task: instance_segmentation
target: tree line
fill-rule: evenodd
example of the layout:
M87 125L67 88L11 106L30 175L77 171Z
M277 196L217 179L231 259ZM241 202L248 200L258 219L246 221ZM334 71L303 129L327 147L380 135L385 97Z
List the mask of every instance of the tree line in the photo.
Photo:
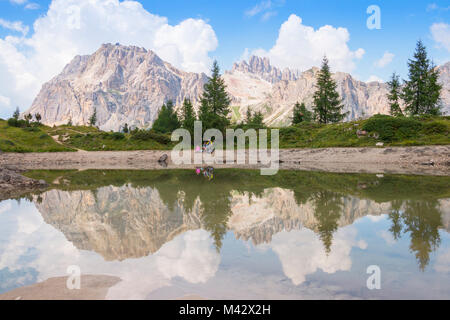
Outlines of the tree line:
M388 84L389 91L387 96L389 103L389 111L392 116L440 115L441 102L440 93L442 86L438 81L439 74L433 62L428 58L425 46L420 39L417 43L413 58L408 60L408 79L401 84L399 76L394 72ZM231 122L229 115L230 111L231 99L226 90L226 86L220 74L220 70L217 61L214 61L211 76L205 85L200 101L200 106L197 115L190 99L185 98L179 114L176 112L173 101L169 100L163 104L153 125L152 129L159 133L170 133L178 128L185 128L193 134L195 120L201 120L203 130L214 128L224 132L226 128L230 126ZM293 125L304 122L315 122L323 124L340 122L348 115L343 110L344 106L337 90L337 85L332 76L328 60L325 55L318 75L313 98L312 111L308 110L304 102L295 104L291 120ZM254 128L264 128L263 115L261 111L254 112L248 107L245 118L241 125ZM23 124L19 118L18 108L10 120L13 126L28 125L33 117L29 114L25 115ZM95 109L89 120L89 125L94 126L97 121L97 113ZM122 130L125 134L131 130L126 123ZM39 113L34 116L38 124L42 118Z

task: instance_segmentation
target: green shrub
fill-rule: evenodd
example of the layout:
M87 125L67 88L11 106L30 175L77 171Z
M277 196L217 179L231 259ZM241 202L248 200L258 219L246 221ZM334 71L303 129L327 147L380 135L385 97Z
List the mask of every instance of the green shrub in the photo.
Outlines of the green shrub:
M416 136L422 127L422 123L416 119L404 117L393 117L386 115L375 115L366 121L363 126L363 130L370 132L375 132L379 134L381 140L388 142L395 141L402 139L409 138Z
M27 127L28 125L28 124L25 120L21 120L13 118L11 118L7 120L8 125L12 127Z
M119 132L115 132L111 134L110 133L109 138L110 138L114 140L120 140L125 139L125 137L124 133Z
M35 127L23 127L23 130L30 132L39 132L40 130L39 128Z
M427 134L445 134L449 132L447 125L443 123L435 121L427 123L426 122L423 126L423 127L422 131Z
M168 144L172 141L171 140L169 136L163 134L157 133L151 130L135 130L137 131L133 131L131 138L131 139L144 141L153 140L154 140L162 144Z

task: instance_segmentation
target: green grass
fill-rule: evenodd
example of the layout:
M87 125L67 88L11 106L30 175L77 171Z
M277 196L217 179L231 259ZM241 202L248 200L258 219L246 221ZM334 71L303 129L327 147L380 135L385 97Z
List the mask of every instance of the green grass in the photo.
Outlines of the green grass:
M395 118L384 115L376 115L368 119L344 123L330 124L304 123L288 127L280 128L280 148L313 148L336 147L375 147L380 141L386 146L450 145L450 117L433 117ZM170 150L174 145L170 140L170 135L163 135L148 131L141 131L136 135L104 132L90 126L69 126L65 125L56 127L38 126L30 128L20 128L8 126L5 120L0 120L0 150L7 152L26 152L71 151L78 149L89 151L151 150ZM357 130L365 130L367 134L358 138ZM59 143L55 142L50 136L57 137Z
M70 151L74 151L72 148L58 144L46 133L46 127L42 126L23 128L14 127L8 126L6 121L0 119L0 150L4 152L49 152Z
M322 125L314 123L304 123L285 128L280 128L280 148L312 148L335 147L374 147L376 143L381 142L386 146L408 146L431 145L445 145L450 144L450 117L444 117L395 118L383 115L377 115L365 120L342 123ZM368 133L364 136L358 137L357 130L363 130Z

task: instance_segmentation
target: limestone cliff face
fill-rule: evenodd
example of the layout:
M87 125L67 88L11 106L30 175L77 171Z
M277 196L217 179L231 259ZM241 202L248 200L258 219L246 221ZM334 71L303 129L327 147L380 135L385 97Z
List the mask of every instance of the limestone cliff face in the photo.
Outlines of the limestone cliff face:
M163 103L170 99L179 107L185 98L190 98L196 109L204 86L208 79L206 75L180 71L158 57L154 52L139 47L104 44L93 55L77 56L65 67L61 74L44 84L27 113L41 113L42 122L48 125L60 125L72 120L72 124L87 125L93 112L97 111L97 125L104 130L118 130L126 123L132 127L151 127ZM233 64L232 70L225 72L223 77L232 101L233 119L239 121L243 119L249 106L254 111L262 111L267 124L273 126L281 126L289 124L294 104L298 101L311 108L314 94L318 67L303 72L287 69L282 70L272 66L267 58L253 56L248 60ZM337 72L333 76L337 83L339 92L348 115L346 121L379 113L388 113L387 88L386 84L377 82L366 83L355 79L348 73ZM442 96L443 111L450 114L450 62L439 67L440 81L443 85Z
M289 76L283 77L278 69L273 69L267 59L252 57L249 62L242 62L234 66L232 71L224 75L225 82L233 99L233 104L239 107L239 114L244 115L248 107L256 111L262 111L265 116L265 123L272 126L283 126L289 124L295 102L303 102L311 110L313 102L313 95L316 89L316 77L319 69L315 67L302 73L285 71ZM344 111L348 112L347 121L363 117L367 117L379 113L388 114L389 110L387 97L388 89L386 84L374 81L366 83L355 79L348 73L336 72L333 77L337 84L337 88L344 105ZM442 103L442 110L450 114L450 62L438 67L440 74L440 83L444 86L441 93Z
M65 124L71 119L73 124L83 125L88 124L89 120L95 109L97 113L97 125L104 130L117 130L127 122L129 126L148 127L153 123L163 103L170 99L179 106L185 98L190 98L195 104L203 89L203 85L208 80L205 74L188 73L179 70L159 58L154 52L139 47L104 44L94 54L85 56L76 56L64 69L60 74L45 84L36 98L28 112L41 114L43 123L50 125L58 125Z

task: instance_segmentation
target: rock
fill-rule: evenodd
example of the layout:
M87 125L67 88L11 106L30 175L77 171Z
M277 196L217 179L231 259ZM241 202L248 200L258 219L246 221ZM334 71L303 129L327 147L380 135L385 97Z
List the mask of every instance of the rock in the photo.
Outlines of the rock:
M167 154L163 154L159 159L158 162L167 162L168 158L168 155Z
M376 143L377 148L378 147L380 147L384 146L384 143L383 142L380 142Z

